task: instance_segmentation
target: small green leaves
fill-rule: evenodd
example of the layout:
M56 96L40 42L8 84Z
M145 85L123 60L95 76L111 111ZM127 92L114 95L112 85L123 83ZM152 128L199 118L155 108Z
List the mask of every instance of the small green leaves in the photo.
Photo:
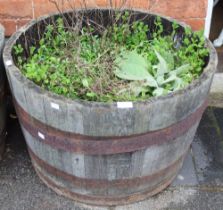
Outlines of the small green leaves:
M14 51L17 56L19 55L24 51L21 45L22 44L17 44L19 45L16 45L13 47Z
M176 69L171 71L170 74L171 75L180 75L188 72L190 67L190 65L189 64L185 64L181 66L176 68Z
M164 76L165 73L169 72L168 66L167 63L163 57L155 50L155 53L159 61L158 65L157 66L157 76Z
M86 95L91 98L92 98L97 96L96 93L92 92L87 92L87 94Z
M163 88L158 87L160 88L155 89L152 94L154 95L152 96L159 96L164 95L165 91L165 89Z
M179 89L183 88L200 75L203 69L209 52L205 46L205 39L202 32L193 32L188 27L182 34L182 28L175 21L167 31L161 17L157 17L151 25L145 24L146 19L142 21L138 20L131 22L133 19L130 12L116 12L113 24L109 25L104 31L93 27L94 24L83 26L82 22L78 23L74 28L65 27L66 21L59 17L54 23L47 26L37 45L26 47L20 44L16 45L13 49L16 63L26 77L30 79L40 86L48 90L61 95L75 99L77 98L92 101L101 101L105 102L122 101L132 101L146 99L153 96L160 96Z

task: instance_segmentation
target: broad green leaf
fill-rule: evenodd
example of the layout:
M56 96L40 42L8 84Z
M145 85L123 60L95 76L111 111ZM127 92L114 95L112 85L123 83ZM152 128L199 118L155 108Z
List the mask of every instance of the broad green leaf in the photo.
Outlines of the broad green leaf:
M162 85L165 84L169 83L170 82L174 81L178 78L174 75L171 75L171 76L167 78L167 79L163 81Z
M163 59L167 62L168 70L170 70L174 68L174 57L173 53L172 53L169 51L165 51L163 52L162 53Z
M147 68L148 70L149 66L145 58L137 53L136 51L123 51L120 56L116 59L115 63L117 64L118 68L116 68L115 74L122 79L131 80L145 80L149 74Z
M179 75L185 73L189 70L190 66L189 64L185 64L181 66L170 72L171 75Z
M150 87L158 87L158 84L156 80L153 76L149 74L146 79L146 85Z
M167 63L163 57L155 50L155 53L159 61L158 65L157 66L157 76L164 76L164 74L169 72L168 64Z
M164 80L164 75L159 75L161 76L157 76L156 80L159 86L161 86L163 84Z
M115 62L117 66L116 70L115 71L116 76L122 79L129 80L137 81L138 80L145 80L147 81L147 85L153 87L157 87L157 83L153 76L148 72L148 69L152 67L151 66L143 56L139 54L135 51L123 51L121 55L121 56L118 57Z
M158 88L154 90L153 93L154 96L160 96L164 94L165 93L165 89L163 88Z
M122 79L131 80L145 80L147 77L149 73L148 74L147 68L149 67L148 64L144 58L135 51L123 51L120 56L116 59L115 63L116 63L118 67L115 72L116 76L117 76Z

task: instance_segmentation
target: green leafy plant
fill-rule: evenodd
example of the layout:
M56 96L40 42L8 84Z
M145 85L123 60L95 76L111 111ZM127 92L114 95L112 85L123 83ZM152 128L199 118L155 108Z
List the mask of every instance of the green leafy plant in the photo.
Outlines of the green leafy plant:
M131 22L131 14L128 12L115 14L113 24L102 30L90 24L86 26L74 28L69 28L65 27L63 18L58 18L55 24L47 26L43 35L39 42L39 46L31 46L28 50L30 55L25 58L23 46L19 44L14 46L14 53L17 59L17 64L25 76L43 88L53 92L73 99L77 98L92 101L103 101L107 102L116 101L124 101L128 100L132 101L149 99L149 97L167 94L185 87L200 75L205 65L205 59L208 55L208 51L205 47L205 40L200 32L193 33L189 28L186 28L184 34L179 37L178 31L179 25L173 21L171 32L165 34L164 27L161 18L157 18L152 29L142 21L139 20Z
M156 51L155 52L159 61L156 66L152 66L150 62L149 62L142 56L135 51L126 51L119 56L116 60L117 67L115 72L116 76L122 79L136 81L138 81L133 83L129 83L129 88L120 91L122 93L126 91L132 91L137 97L141 92L150 91L149 87L153 88L152 95L159 96L169 92L177 90L187 85L187 82L182 79L181 76L188 71L190 66L187 64L181 66L173 70L168 67L168 64L164 58Z

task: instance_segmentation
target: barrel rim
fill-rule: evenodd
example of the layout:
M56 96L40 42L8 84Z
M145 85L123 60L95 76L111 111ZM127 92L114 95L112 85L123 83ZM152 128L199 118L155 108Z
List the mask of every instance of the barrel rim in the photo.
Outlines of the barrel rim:
M4 48L3 53L3 59L7 72L16 75L17 79L25 82L24 86L25 85L33 89L34 92L46 94L51 98L63 101L73 104L76 103L76 105L82 105L93 108L95 107L106 108L117 108L117 102L104 102L90 101L79 99L71 99L66 97L62 95L57 94L42 88L24 76L19 68L15 64L12 57L12 49L14 45L18 38L28 30L32 26L37 23L53 16L60 15L59 12L52 14L41 17L31 21L14 33L7 42ZM186 94L189 91L200 85L204 81L212 74L216 71L218 60L217 53L210 40L206 39L206 45L210 52L209 55L209 60L207 65L198 79L193 80L189 85L184 88L170 93L166 95L156 97L152 97L145 100L135 101L132 102L134 106L143 105L148 105L156 102L160 100L168 100L175 96L178 96ZM191 27L186 24L172 18L160 15L156 13L152 13L148 11L137 9L131 9L136 12L149 14L151 15L158 16L166 20L171 22L176 21L180 26L185 27ZM7 65L7 61L13 62L9 65ZM90 8L87 10L93 10L98 8ZM69 10L62 13L68 13L72 11ZM109 8L100 8L102 10L106 10ZM81 8L76 11L82 10Z

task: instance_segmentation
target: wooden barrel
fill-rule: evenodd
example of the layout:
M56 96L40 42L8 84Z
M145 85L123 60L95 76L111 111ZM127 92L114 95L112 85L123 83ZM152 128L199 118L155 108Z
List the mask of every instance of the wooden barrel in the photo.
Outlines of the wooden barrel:
M67 99L42 89L24 77L14 63L15 57L12 51L13 46L18 42L24 46L30 46L35 39L40 40L38 36L47 21L51 21L49 16L36 21L32 22L12 36L4 50L4 60L10 85L14 96L15 105L33 164L36 171L44 183L58 193L81 202L98 205L111 205L126 204L144 199L159 192L165 188L172 182L182 165L185 156L192 141L203 112L207 104L207 97L216 67L217 61L216 51L207 39L207 45L210 50L209 60L200 78L194 81L186 88L164 96L153 98L143 102L125 103L101 103ZM171 20L162 18L166 26L171 26ZM147 22L154 20L153 15L147 14Z
M5 74L2 62L2 59L1 54L2 56L2 51L4 43L4 29L2 25L0 25L0 159L2 159L3 151L4 153L5 137L6 133L5 128L6 117L5 94Z

